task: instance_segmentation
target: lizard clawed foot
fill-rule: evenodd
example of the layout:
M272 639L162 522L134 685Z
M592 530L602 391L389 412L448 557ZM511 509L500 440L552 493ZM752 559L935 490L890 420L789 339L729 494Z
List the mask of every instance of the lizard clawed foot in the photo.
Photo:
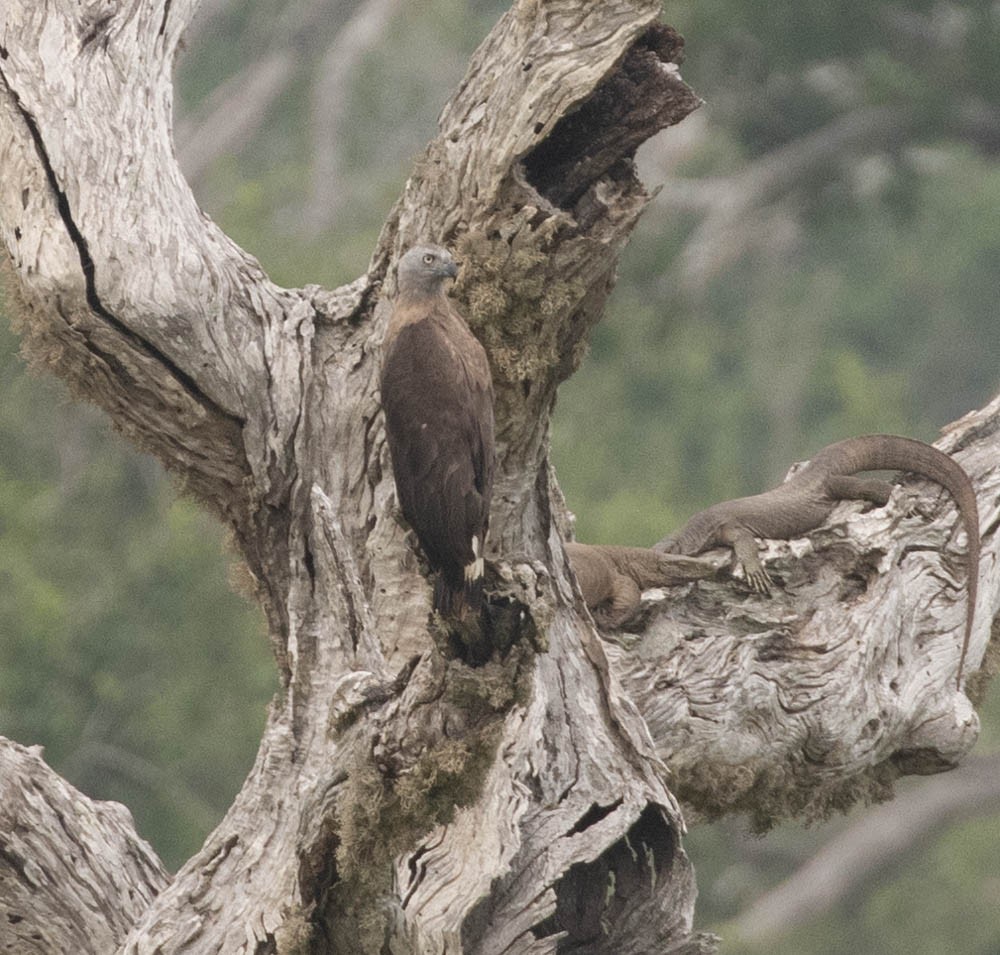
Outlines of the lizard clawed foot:
M929 520L933 518L932 509L927 506L923 496L914 490L903 486L898 486L896 498L896 503L905 517L910 518L920 517L925 520Z
M768 573L761 567L751 570L744 567L747 582L753 592L770 597L771 591L772 579Z

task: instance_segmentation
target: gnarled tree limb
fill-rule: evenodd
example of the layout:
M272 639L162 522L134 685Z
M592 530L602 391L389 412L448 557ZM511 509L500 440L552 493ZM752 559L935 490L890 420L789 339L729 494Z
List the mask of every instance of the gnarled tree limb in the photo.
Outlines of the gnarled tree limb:
M950 496L931 482L912 480L886 506L863 513L860 504L841 504L828 523L802 540L768 543L764 557L780 585L770 598L754 595L726 572L715 583L700 582L659 605L645 630L608 648L612 667L642 712L661 756L673 772L673 790L693 812L710 816L729 811L748 811L763 828L784 815L818 816L862 798L886 798L891 781L902 773L933 773L956 766L978 737L979 721L965 692L954 689L966 602L964 543ZM976 623L969 652L972 670L984 659L1000 599L997 558L997 501L1000 497L1000 398L952 426L938 446L957 457L978 490L983 544Z
M92 801L65 782L44 763L38 752L0 738L0 948L23 955L73 951L86 955L113 952L136 920L170 878L152 849L136 835L130 813L118 803Z
M0 226L20 281L28 347L173 469L230 524L260 588L283 678L254 769L222 825L135 922L123 952L303 950L550 951L566 936L587 950L643 951L648 941L694 952L705 946L689 938L694 883L679 844L680 821L640 720L608 675L601 647L574 606L548 483L547 413L611 287L616 258L648 197L633 172L630 155L640 140L683 116L697 104L672 64L680 43L656 22L658 3L618 1L585 11L569 2L518 3L485 42L381 238L367 276L337 292L279 289L198 210L174 162L170 139L170 63L193 2L107 6L10 4L2 22L0 159L5 169ZM376 391L378 347L385 321L379 289L393 255L419 237L457 245L465 265L459 293L494 359L501 443L495 529L499 550L531 558L503 586L515 611L494 660L476 670L442 655L427 627L427 588L395 513ZM629 141L589 157L589 133L611 140L619 115L605 103L568 131L558 123L603 84L617 82L626 64L635 122ZM521 163L556 130L572 193L551 198L534 188Z
M900 698L874 732L877 741L845 761L820 721L774 722L791 737L762 740L755 722L802 709L815 675L782 636L739 646L729 589L676 604L675 635L705 629L707 657L680 650L657 673L662 704L642 692L628 666L613 671L576 595L563 554L565 513L547 462L548 417L558 385L575 367L613 284L617 258L648 199L630 161L637 144L698 106L676 70L681 41L657 20L655 0L520 0L483 42L382 232L368 272L341 290L280 289L199 211L175 163L171 141L170 64L195 0L87 4L10 0L0 15L0 230L18 275L28 349L154 453L228 522L259 588L283 680L253 769L227 816L201 849L141 913L131 910L125 952L393 951L455 953L709 951L712 941L690 936L694 881L678 840L683 827L656 750L674 765L685 795L698 795L697 780L745 763L750 745L770 798L844 772L855 775L900 749L957 758L975 732L972 709L949 692L948 654L904 656L889 686L876 676L877 641L862 671L879 692ZM456 294L491 357L497 394L498 467L491 530L499 564L488 637L495 651L481 667L454 659L428 619L429 591L415 550L398 521L375 388L394 257L418 238L451 244L464 262ZM816 611L804 645L815 649L842 625L835 571L817 567ZM867 573L888 608L872 620L891 621L899 584ZM935 690L952 704L936 725L921 721ZM896 763L911 772L929 763L914 756ZM937 593L923 576L911 595ZM992 576L980 592L996 600Z

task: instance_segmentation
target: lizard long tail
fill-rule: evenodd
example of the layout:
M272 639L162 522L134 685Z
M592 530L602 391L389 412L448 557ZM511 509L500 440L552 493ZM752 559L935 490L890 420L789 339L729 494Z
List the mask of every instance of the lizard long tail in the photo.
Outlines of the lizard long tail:
M957 679L960 688L977 604L980 555L979 513L975 491L967 474L950 456L930 445L914 439L894 435L878 434L847 439L824 448L810 461L808 467L820 466L834 473L851 474L858 471L887 469L909 471L931 479L947 489L956 502L967 537L967 608L965 632L958 666Z

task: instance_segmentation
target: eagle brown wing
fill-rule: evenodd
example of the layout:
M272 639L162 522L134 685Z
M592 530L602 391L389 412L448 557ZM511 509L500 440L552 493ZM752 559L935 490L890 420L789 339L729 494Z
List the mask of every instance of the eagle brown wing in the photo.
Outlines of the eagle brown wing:
M493 397L489 368L484 350L446 300L433 304L425 317L407 322L388 340L381 375L382 400L397 492L402 512L415 531L432 568L441 572L443 587L436 588L435 606L441 613L449 612L456 597L465 594L473 607L478 604L482 579L469 579L466 569L482 556L488 522L494 470Z

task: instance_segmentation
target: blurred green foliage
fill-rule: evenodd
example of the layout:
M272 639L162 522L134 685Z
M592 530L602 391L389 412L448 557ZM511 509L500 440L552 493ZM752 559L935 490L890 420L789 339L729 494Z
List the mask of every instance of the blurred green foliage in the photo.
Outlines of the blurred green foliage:
M16 354L15 338L4 321L0 329L0 733L26 744L44 744L48 761L88 795L123 802L133 810L141 833L153 842L169 865L179 864L193 852L230 803L236 787L251 764L263 728L266 704L276 689L276 677L260 615L227 587L220 527L191 503L177 498L156 464L128 450L93 409L71 404L57 384L28 375Z
M703 221L695 209L672 204L669 189L648 209L622 261L618 286L582 369L561 390L552 428L553 456L582 540L649 544L711 501L761 489L780 479L788 464L845 435L888 429L932 440L937 428L994 395L1000 366L1000 338L995 332L1000 266L1000 132L990 126L1000 111L1000 8L991 0L773 4L762 0L677 0L665 12L688 40L684 76L706 100L700 132L668 167L669 175L698 183L725 182L858 110L883 106L902 121L898 134L835 149L745 217L762 233L704 282L691 282L684 260ZM126 450L95 413L67 402L56 385L24 374L11 333L0 327L0 734L46 746L49 761L87 793L129 804L142 831L171 865L186 858L225 809L251 764L275 678L261 619L227 588L222 536L211 520L175 495L155 464ZM470 53L506 5L500 0L442 0L400 5L390 27L353 72L337 146L342 176L335 223L319 237L300 229L311 166L310 89L323 52L355 5L331 2L329 17L293 39L299 70L262 119L251 143L218 157L197 184L198 199L227 232L259 258L277 282L336 286L363 271L379 230ZM899 872L768 950L823 955L906 951L913 954L1000 952L997 820L979 819L937 836ZM194 115L220 84L288 39L306 5L234 0L192 33L178 75L178 114ZM699 926L717 926L801 863L824 833L784 826L747 852L733 844L730 825L694 829L686 843L700 873ZM994 692L982 712L985 747L1000 746L1000 699ZM783 240L767 243L777 221Z
M660 231L667 223L657 209L640 225L622 263L621 277L604 323L595 332L588 361L560 391L552 450L582 540L651 544L703 506L720 499L761 490L780 480L788 466L828 443L851 434L891 430L933 441L936 429L987 400L996 390L1000 353L994 329L1000 245L1000 166L959 146L942 147L933 165L915 178L913 208L902 217L888 199L848 210L835 219L828 209L803 240L793 267L782 274L761 261L738 263L703 293L690 294L670 284L669 258L662 255Z

